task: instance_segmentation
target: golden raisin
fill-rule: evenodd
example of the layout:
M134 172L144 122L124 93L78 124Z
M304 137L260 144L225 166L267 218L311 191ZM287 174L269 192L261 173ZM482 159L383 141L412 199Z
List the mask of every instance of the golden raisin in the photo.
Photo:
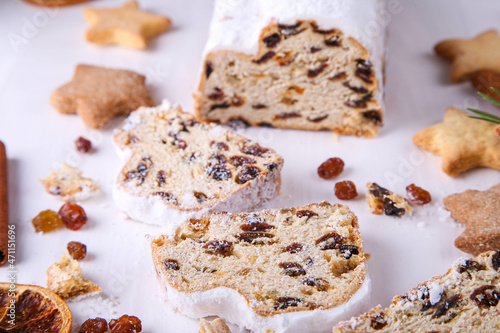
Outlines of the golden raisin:
M430 193L422 188L415 185L416 184L412 184L406 187L407 195L409 201L415 204L420 205L424 205L431 202L432 199Z
M98 317L96 318L90 318L85 321L81 326L78 332L79 333L106 333L108 329L108 326L106 320L102 318Z
M142 327L140 319L134 316L124 315L117 319L112 319L109 324L110 331L113 333L134 333L142 331Z
M356 187L354 183L350 181L343 181L335 184L335 194L339 199L344 200L350 200L356 198L358 194L357 193Z
M331 179L337 176L342 172L344 167L344 163L342 159L336 157L334 158L330 158L319 166L317 171L319 176L320 177L324 179Z
M86 249L87 251L86 245L79 242L70 241L67 245L67 249L71 257L76 260L83 260L86 256Z
M87 221L87 217L85 212L83 208L75 203L69 202L60 207L59 214L64 224L68 229L73 230L79 230Z
M58 229L62 227L63 223L59 215L55 212L51 210L46 210L39 213L32 221L34 227L37 232L42 232L44 233L53 231Z
M83 153L87 153L91 152L92 148L91 142L88 140L82 137L79 137L75 142L76 148L79 152Z

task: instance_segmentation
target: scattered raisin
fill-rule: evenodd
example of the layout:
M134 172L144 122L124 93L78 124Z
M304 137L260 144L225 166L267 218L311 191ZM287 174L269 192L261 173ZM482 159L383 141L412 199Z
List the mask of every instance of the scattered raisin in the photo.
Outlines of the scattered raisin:
M270 51L266 53L259 59L253 60L253 62L257 64L261 64L266 62L271 59L271 58L275 56L276 53L272 51Z
M335 81L343 79L347 77L347 74L344 72L340 72L338 73L328 79L331 81Z
M322 50L322 48L318 47L311 47L310 50L311 53L315 53L318 52Z
M220 241L218 240L214 240L207 243L202 247L206 253L213 254L211 255L216 255L216 254L225 256L226 255L231 254L231 253L233 249L233 243L229 241L224 240Z
M178 270L180 269L180 266L177 260L172 259L168 259L163 262L165 266L167 269Z
M264 37L263 41L269 49L270 48L274 48L281 40L281 36L277 33L275 33L265 38Z
M231 178L231 171L224 165L216 165L210 168L209 167L208 175L213 177L212 178L216 180L221 181Z
M431 202L431 196L429 192L413 184L406 186L407 196L409 200L409 201L415 204L420 205L424 205L430 202Z
M260 103L256 103L258 104L253 104L252 107L254 109L260 109L267 108L267 105Z
M276 119L285 119L301 117L301 115L299 113L295 112L284 112L279 114L274 117Z
M314 287L319 291L327 291L329 287L329 282L321 278L312 277L308 277L301 282L304 284Z
M87 221L87 217L85 212L83 208L77 204L72 202L67 202L60 208L59 213L62 221L67 228L71 230L79 230Z
M278 163L274 163L275 162L265 165L269 171L272 171L276 169L278 165L276 164Z
M496 290L496 286L492 285L485 285L475 289L469 298L476 303L478 307L483 307L487 308L492 306L496 306L498 304L500 297L500 293Z
M323 72L328 66L325 62L318 67L318 68L310 70L309 69L307 75L309 78L313 78L317 76Z
M227 144L223 142L219 142L213 141L210 144L211 148L218 150L224 151L228 151L229 148Z
M200 192L194 192L194 195L197 200L200 204L204 202L208 199L207 197L204 193Z
M344 163L343 160L337 157L333 157L335 158L330 158L321 164L318 168L317 172L319 176L320 177L324 179L331 179L337 176L342 172L344 167Z
M165 173L163 170L159 170L157 174L157 181L158 187L162 187L165 183L166 182Z
M240 149L242 153L261 157L263 154L268 152L270 150L267 148L262 147L257 143L255 143L251 145L245 145Z
M243 184L251 180L257 178L260 173L260 169L257 167L250 165L246 164L244 165L243 165L235 180L237 184Z
M372 68L373 66L371 62L367 60L361 59L360 58L357 62L356 68L355 75L367 83L373 83L373 73Z
M212 93L207 96L210 100L217 100L223 98L224 94L223 90L217 87L215 87Z
M363 108L367 106L367 102L365 100L361 99L357 100L348 100L344 102L345 105L354 108Z
M225 109L230 107L231 105L226 102L222 102L224 103L214 104L211 106L209 111L212 111L216 109Z
M492 257L492 266L497 272L500 267L500 251L497 251Z
M75 142L76 147L77 151L81 152L82 153L88 153L92 151L92 145L90 141L82 137L79 137Z
M62 227L63 223L59 215L55 212L51 210L46 210L39 213L32 221L34 227L36 232L42 232L44 233L53 231L58 229Z
M297 253L303 250L303 245L296 242L294 242L285 248L285 251L290 253L293 254Z
M485 270L485 267L476 261L472 259L468 259L462 264L458 267L458 272L461 273L467 272L470 271L476 271Z
M205 69L206 79L207 77L207 80L213 71L213 67L211 62L209 61L208 60L205 64Z
M277 310L285 309L289 307L295 307L299 305L302 301L302 300L298 298L284 297L278 297L274 305L274 309Z
M334 35L324 40L325 45L331 47L336 47L341 46L341 37L338 35Z
M81 326L78 332L81 333L106 333L108 330L108 325L105 319L98 317L94 318L90 318L85 321Z
M313 122L320 122L327 118L328 116L328 114L324 114L326 115L315 116L315 117L308 116L307 119L308 121Z
M371 328L376 329L374 330L379 330L387 326L387 323L382 313L379 313L371 318L371 322L370 324Z
M350 200L356 198L358 196L355 184L351 181L343 181L335 184L335 194L339 199L344 200Z
M285 36L289 36L296 35L302 32L306 29L305 27L301 29L296 29L299 28L302 24L303 23L302 21L298 21L296 24L292 25L290 25L278 24L278 27L280 30L281 35Z
M294 277L307 274L303 268L300 264L293 262L283 262L279 264L279 267L285 270L285 274L289 276Z
M126 180L138 178L137 179L137 186L139 186L143 184L148 173L149 169L153 164L153 163L150 157L143 157L141 162L137 166L136 170L132 170L127 173L126 176Z
M86 253L87 249L86 245L79 242L71 241L67 244L67 249L71 257L76 260L82 260L86 257Z
M403 216L405 213L405 209L401 207L397 207L395 202L391 200L386 200L386 202L384 204L384 211L385 215L392 216Z
M257 222L255 223L244 224L239 227L244 231L268 231L275 228L274 226L264 222Z
M241 166L245 164L252 164L256 163L256 160L249 157L241 156L231 156L229 161L233 166L237 167Z
M140 319L134 316L123 315L119 318L110 320L109 324L109 328L112 333L134 333L142 331L142 325Z
M298 218L301 218L305 216L307 217L306 221L308 221L311 217L316 216L318 216L318 214L312 211L308 210L300 210L299 212L298 210L296 214Z
M321 34L323 34L328 35L326 34L331 34L337 31L336 29L332 29L324 30L319 28L316 24L312 23L311 24L313 28L313 32Z
M324 235L315 241L316 245L320 245L321 243L320 250L327 250L339 248L346 239L346 238L342 236L335 232L332 232L325 235Z
M260 122L259 124L258 122L258 126L262 127L273 128L275 127L270 123L266 122Z
M255 240L259 238L273 238L274 236L273 234L265 232L246 232L236 235L236 238L239 240L244 241L248 243L252 243Z
M368 89L362 86L351 86L349 82L348 83L347 81L343 83L344 86L357 93L361 93L365 94L368 93Z
M176 205L178 205L178 202L175 196L170 193L166 192L155 192L154 191L153 196L157 196L161 197L164 202L167 202L172 203Z
M372 122L377 126L382 124L382 116L380 112L381 111L373 110L370 110L362 112L363 117L364 117Z
M459 294L457 294L445 299L443 303L437 308L435 312L432 316L432 318L439 318L446 314L448 310L458 305L460 298L461 298Z
M345 259L349 259L353 256L351 255L357 255L359 254L359 250L357 246L353 245L347 245L343 244L338 247L338 248L341 254L343 254L343 255Z

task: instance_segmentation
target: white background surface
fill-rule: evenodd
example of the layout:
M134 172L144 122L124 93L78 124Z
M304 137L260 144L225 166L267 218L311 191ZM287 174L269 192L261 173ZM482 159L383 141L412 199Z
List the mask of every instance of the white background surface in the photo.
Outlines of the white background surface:
M80 241L88 246L88 256L81 264L84 275L99 284L104 290L101 296L70 303L76 329L88 317L100 316L109 320L125 313L138 316L143 322L144 332L197 332L198 322L185 317L169 307L156 280L145 234L162 232L158 228L127 220L114 206L111 195L112 182L121 166L111 142L112 128L120 122L115 122L102 132L89 131L76 116L60 115L47 103L52 90L71 79L76 64L86 63L134 70L146 74L155 101L166 98L190 111L193 107L192 93L196 86L201 53L205 41L213 3L206 0L165 1L141 0L142 8L169 16L174 21L172 30L154 40L145 52L116 47L100 47L87 43L83 37L87 27L82 14L82 4L59 9L45 9L14 0L2 0L0 4L0 137L6 144L9 153L11 221L16 225L17 237L16 267L18 283L46 285L46 269L61 257L68 241ZM278 151L285 159L282 194L267 207L283 207L321 201L338 202L333 193L334 181L324 181L317 176L316 169L326 158L338 156L346 162L345 170L336 180L354 180L360 195L355 201L345 202L358 215L366 251L372 255L367 266L374 285L371 304L387 306L393 296L433 276L444 273L456 258L464 254L453 246L454 239L465 229L452 220L443 208L442 199L447 195L471 188L484 190L500 182L500 172L478 168L457 178L450 178L440 170L440 158L417 148L411 142L412 136L421 129L441 121L446 107L479 107L499 113L478 99L469 84L450 84L450 66L433 53L433 46L442 39L460 37L470 38L487 29L498 27L500 20L500 4L494 0L469 1L441 0L410 1L395 2L397 10L386 16L389 27L385 126L376 139L342 137L333 142L331 133L257 128L245 130L245 134ZM82 169L85 175L99 181L103 189L101 197L82 203L90 219L81 231L60 230L49 234L36 234L30 222L42 209L58 210L62 203L46 194L38 181L59 163L66 160ZM434 202L426 207L415 207L414 217L395 218L370 214L364 192L367 181L374 181L403 195L408 184L415 183L430 191ZM91 155L81 155L74 150L73 142L80 134L92 139L98 151ZM122 1L105 0L88 3L93 6L116 6ZM7 280L8 268L0 268L0 280Z

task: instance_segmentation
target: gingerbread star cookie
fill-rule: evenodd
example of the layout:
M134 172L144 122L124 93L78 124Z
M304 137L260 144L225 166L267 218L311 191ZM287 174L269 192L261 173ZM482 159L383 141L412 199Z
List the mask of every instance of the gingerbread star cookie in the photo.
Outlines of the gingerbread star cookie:
M88 65L77 65L72 81L55 90L51 97L50 102L60 113L69 114L73 114L77 113L88 127L96 129L102 128L109 120L118 115L127 115L141 106L153 106L154 102L146 88L144 76L134 72L126 70L112 69Z
M472 39L459 39L447 40L439 43L435 46L435 50L439 55L452 63L451 81L455 82L461 82L469 79L474 72L483 69L488 69L496 71L500 70L500 35L494 30L489 30Z
M147 40L168 30L171 25L170 19L166 17L141 10L138 5L137 1L130 1L118 8L112 9L104 8L100 9L92 8L85 8L84 15L91 27L86 34L86 39L91 42L103 45L119 45L131 48L140 49L146 48L147 44Z
M465 252L476 255L489 250L500 250L500 183L485 191L468 190L462 193L450 195L444 199L445 208L450 211L453 218L466 225L466 230L455 240L455 246Z
M495 133L495 124L480 120L470 118L468 113L455 108L448 108L446 111L444 121L421 131L413 137L413 142L419 147L442 157L442 170L450 176L454 177L470 169L478 167L487 167L500 170L500 141Z

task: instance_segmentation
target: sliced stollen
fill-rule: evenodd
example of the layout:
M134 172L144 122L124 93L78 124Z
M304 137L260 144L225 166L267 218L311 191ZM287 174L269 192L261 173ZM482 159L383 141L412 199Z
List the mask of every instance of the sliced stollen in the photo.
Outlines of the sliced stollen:
M498 305L500 298L500 252L491 251L483 253L474 259L460 258L445 275L436 277L417 286L404 295L396 296L389 308L383 309L379 306L360 316L341 323L333 329L333 333L371 332L498 332L500 325L500 309Z
M369 23L377 21L384 1L374 0L345 1L341 0L323 0L311 2L306 0L234 0L232 5L228 5L226 0L217 0L215 6L209 37L204 51L205 55L196 101L197 116L204 120L226 123L234 119L242 120L252 125L257 125L314 130L329 129L338 133L369 137L376 135L383 122L382 101L384 43L385 33L382 27L374 33L368 33L366 28Z
M114 141L119 151L127 162L118 175L114 189L114 198L117 206L133 219L144 222L167 226L167 232L172 233L187 218L200 217L212 211L222 211L239 212L252 209L273 198L280 192L280 173L284 160L271 149L263 147L257 143L214 124L198 123L191 114L183 112L180 107L165 102L161 105L153 108L143 107L132 113L128 118L114 133Z
M194 318L215 315L254 332L328 332L335 323L359 312L366 302L370 289L370 282L365 265L365 255L356 217L346 206L323 203L285 209L264 210L258 213L217 213L202 219L192 219L185 222L172 238L161 236L151 240L153 259L159 278L164 286L170 303L187 315Z

